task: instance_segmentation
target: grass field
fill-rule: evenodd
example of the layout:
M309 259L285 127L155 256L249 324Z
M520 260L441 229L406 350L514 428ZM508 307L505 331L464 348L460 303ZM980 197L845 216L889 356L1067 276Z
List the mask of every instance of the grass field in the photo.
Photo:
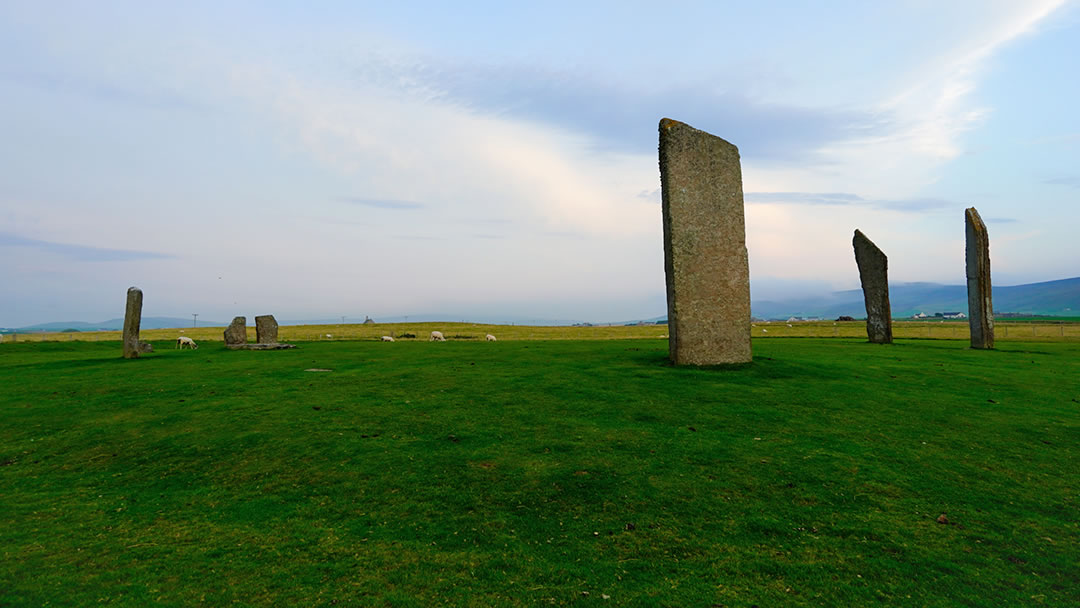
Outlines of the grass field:
M423 323L315 325L283 326L279 328L279 340L286 341L377 340L383 335L392 335L398 339L411 335L421 341L427 340L432 330L442 331L450 340L483 340L486 334L493 334L500 340L574 340L664 338L668 333L667 325L573 327L561 326L517 326L438 322ZM812 321L808 322L754 322L751 329L754 338L805 337L867 338L865 321L848 322ZM1011 320L995 322L996 340L1031 341L1080 341L1080 323ZM969 327L967 321L898 321L893 324L895 338L969 340ZM141 333L142 338L151 341L174 340L181 334L199 341L223 341L223 327L199 327L193 328L146 330ZM43 333L19 334L14 341L99 341L120 340L120 331L104 332ZM256 338L254 325L248 325L248 340L254 342ZM12 336L5 336L3 341L12 342Z
M882 347L856 339L757 339L753 364L721 369L674 368L666 363L666 340L644 339L414 342L323 341L275 352L227 351L219 342L180 352L168 340L156 343L156 354L122 361L119 342L26 342L0 348L0 606L167 605L545 606L550 605L662 606L1076 606L1080 597L1080 344L1003 342L996 351L973 351L961 340L904 340Z

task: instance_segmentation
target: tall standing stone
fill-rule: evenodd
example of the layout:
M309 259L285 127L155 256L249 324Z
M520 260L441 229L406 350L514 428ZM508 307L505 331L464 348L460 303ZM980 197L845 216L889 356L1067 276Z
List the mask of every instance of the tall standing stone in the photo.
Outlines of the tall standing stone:
M278 341L278 325L273 315L255 316L257 343L262 344L276 344Z
M966 270L971 348L980 349L994 349L994 339L991 274L989 252L989 241L986 227L976 209L972 207L967 209L965 214L966 234Z
M662 187L662 207L669 333L669 355L674 364L710 365L751 361L749 268L746 244L740 158L737 147L720 138L665 117L659 124L659 159Z
M892 324L887 275L887 256L857 228L853 238L853 246L863 291L867 318L866 322L869 341L873 343L887 344L892 342Z
M130 287L127 291L127 297L122 337L123 343L123 358L138 358L141 350L139 336L140 332L143 295L142 291L136 287Z
M247 340L246 327L246 317L242 316L237 316L232 321L228 328L224 331L224 342L228 346L245 344Z

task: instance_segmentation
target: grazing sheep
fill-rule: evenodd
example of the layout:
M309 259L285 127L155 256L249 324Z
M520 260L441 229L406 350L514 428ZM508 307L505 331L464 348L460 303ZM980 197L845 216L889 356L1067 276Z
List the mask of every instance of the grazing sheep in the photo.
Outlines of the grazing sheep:
M384 342L395 342L395 339L391 336L382 336L381 339Z
M496 341L496 337L490 334L487 334L486 336L486 340L489 341Z
M192 349L197 349L198 345L190 337L182 336L177 338L176 347L182 349L186 345Z
M445 341L445 337L443 335L440 331L432 331L430 335L429 341Z

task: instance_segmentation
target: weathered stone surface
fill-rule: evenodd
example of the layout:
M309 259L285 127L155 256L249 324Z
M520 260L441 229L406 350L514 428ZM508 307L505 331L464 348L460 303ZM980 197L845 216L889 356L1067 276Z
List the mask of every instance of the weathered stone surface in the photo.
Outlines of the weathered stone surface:
M972 207L965 211L966 237L966 268L971 348L994 349L994 336L991 277L988 232L976 209Z
M892 342L892 324L887 275L887 256L859 230L854 231L853 246L862 286L867 317L866 322L869 341L873 343L887 344Z
M139 353L151 353L155 351L152 344L148 342L140 341L139 344Z
M278 325L273 315L255 316L256 332L256 341L260 344L276 344L278 341Z
M224 341L227 346L245 344L247 340L246 327L246 317L242 316L236 316L229 326L224 332Z
M747 362L751 361L749 272L745 235L744 210L740 158L737 147L722 139L666 117L659 124L659 161L662 185L662 207L668 313L670 359L677 364L704 365Z
M124 358L137 358L140 353L140 343L139 338L143 297L142 291L136 287L130 287L127 292L127 296L125 313L122 336Z

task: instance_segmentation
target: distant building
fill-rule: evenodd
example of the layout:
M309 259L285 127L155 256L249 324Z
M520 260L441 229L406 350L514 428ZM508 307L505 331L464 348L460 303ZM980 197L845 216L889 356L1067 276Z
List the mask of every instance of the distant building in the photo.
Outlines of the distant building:
M940 315L946 319L961 319L968 318L966 314L962 312L944 312Z
M911 316L913 317L911 318L918 319L924 319L928 317L924 312L920 312Z
M364 320L363 324L375 324L374 320L373 320L368 316L365 315L365 322Z

